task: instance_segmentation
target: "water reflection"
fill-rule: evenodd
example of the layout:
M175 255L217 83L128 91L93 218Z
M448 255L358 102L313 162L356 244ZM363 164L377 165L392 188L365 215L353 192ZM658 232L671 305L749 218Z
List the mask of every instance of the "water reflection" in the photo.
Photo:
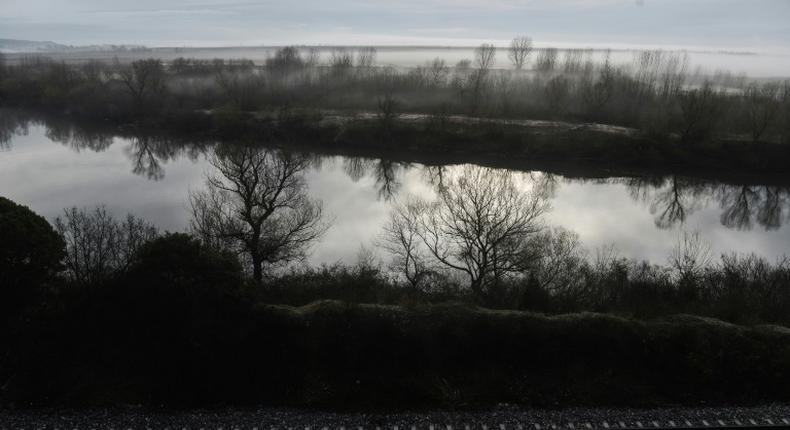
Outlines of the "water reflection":
M348 158L344 158L343 163L343 169L348 176L352 181L357 182L364 177L369 176L374 177L378 198L387 201L391 201L398 193L402 184L399 178L403 175L403 171L412 167L410 163L405 163L384 159Z
M47 138L55 142L65 145L78 152L86 149L95 152L102 152L109 148L113 142L113 135L96 130L92 130L88 128L76 126L69 122L49 121L46 124L47 129L46 134Z
M565 178L551 173L523 172L524 180L543 190L547 197L553 198L563 187L573 184L593 183L625 187L630 197L650 213L657 228L665 230L684 226L694 214L703 210L717 210L720 224L728 229L746 231L758 226L767 231L777 230L790 220L790 186L760 185L734 185L679 176L594 179ZM193 161L202 160L213 147L212 142L198 142L152 135L136 129L123 130L121 137L98 128L81 127L69 122L46 120L32 123L44 125L46 137L67 147L76 152L87 151L98 153L107 151L115 142L119 142L134 174L155 181L161 181L166 176L166 165L180 158L186 158ZM378 200L389 203L403 191L405 177L412 172L418 173L421 182L436 189L444 186L454 167L419 165L387 159L342 157L341 171L353 182L357 183L364 178L371 178ZM0 114L0 148L12 152L13 136L26 134L31 120L15 111L7 111ZM313 153L309 158L312 169L320 170L327 157Z
M671 228L684 223L691 214L714 203L721 209L720 223L729 229L748 230L753 228L755 223L766 230L777 230L790 219L790 186L749 185L733 185L709 182L675 176L660 178L633 178L624 180L632 197L647 204L650 212L654 217L656 227L664 229Z
M29 122L25 117L18 112L14 110L0 109L0 151L7 151L11 150L11 141L14 136L19 135L27 135Z

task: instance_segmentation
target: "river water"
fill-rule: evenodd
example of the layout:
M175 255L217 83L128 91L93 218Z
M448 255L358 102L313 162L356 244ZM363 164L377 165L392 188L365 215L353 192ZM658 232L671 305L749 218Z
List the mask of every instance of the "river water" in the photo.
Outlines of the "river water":
M755 253L773 260L790 253L790 186L735 185L673 176L640 178L574 179L538 172L516 172L520 181L528 185L540 184L550 189L550 209L545 218L547 224L565 227L578 233L585 247L592 252L599 247L614 245L621 255L663 263L682 231L698 230L716 254L731 252ZM8 130L0 142L0 194L32 209L50 220L70 206L87 207L102 204L119 217L131 212L169 231L185 231L190 215L188 200L189 191L200 189L212 168L205 158L211 151L211 145L173 145L134 138L84 136L48 127L41 122ZM313 155L310 167L305 173L311 197L321 200L331 228L313 249L309 260L311 264L343 262L354 263L362 246L373 250L391 206L409 195L427 196L433 193L438 174L451 174L461 166L429 167L386 160Z

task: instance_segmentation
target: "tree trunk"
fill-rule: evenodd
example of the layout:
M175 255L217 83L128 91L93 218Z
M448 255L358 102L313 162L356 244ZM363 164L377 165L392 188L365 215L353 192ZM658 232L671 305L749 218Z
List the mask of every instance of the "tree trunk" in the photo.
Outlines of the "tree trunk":
M261 283L262 279L262 262L260 258L256 255L252 255L253 263L253 279L254 279L256 283Z

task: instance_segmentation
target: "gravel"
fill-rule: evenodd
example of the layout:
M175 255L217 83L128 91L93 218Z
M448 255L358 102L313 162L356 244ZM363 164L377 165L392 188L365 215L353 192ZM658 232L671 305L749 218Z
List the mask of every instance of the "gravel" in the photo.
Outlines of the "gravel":
M727 407L631 409L573 408L552 410L544 409L527 409L505 406L479 411L435 411L388 413L336 413L311 410L262 408L256 409L158 410L135 407L104 409L30 409L0 410L0 429L49 429L68 430L83 429L146 430L167 429L171 430L198 429L242 430L246 429L269 430L348 430L368 429L407 430L464 430L468 429L501 430L503 426L507 430L551 430L552 426L582 430L589 428L623 427L634 428L668 427L705 426L704 419L709 426L734 425L783 425L790 423L790 405L766 405L754 407Z

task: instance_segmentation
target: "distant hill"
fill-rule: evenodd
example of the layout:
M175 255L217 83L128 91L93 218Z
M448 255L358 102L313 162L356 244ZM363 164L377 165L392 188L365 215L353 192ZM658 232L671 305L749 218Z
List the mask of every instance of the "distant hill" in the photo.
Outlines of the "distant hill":
M13 54L36 53L75 52L117 51L121 52L132 51L145 51L150 49L140 45L114 45L112 44L79 46L65 45L49 41L35 41L11 39L4 39L0 38L0 53Z
M51 52L64 51L71 48L68 46L49 41L34 41L10 39L0 39L0 52L7 53L42 52Z

